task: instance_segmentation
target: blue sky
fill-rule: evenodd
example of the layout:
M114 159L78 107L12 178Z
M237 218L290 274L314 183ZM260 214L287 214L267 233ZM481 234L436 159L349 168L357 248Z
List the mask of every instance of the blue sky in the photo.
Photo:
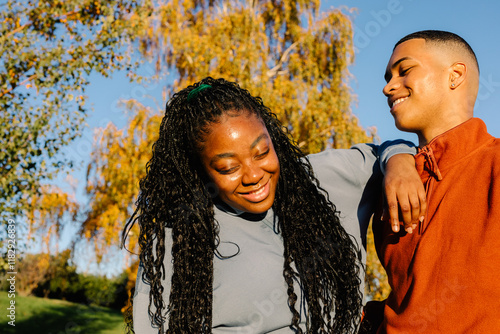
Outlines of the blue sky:
M404 138L418 143L416 135L402 132L396 129L382 90L385 83L383 75L394 45L399 39L412 32L430 29L451 31L463 37L474 49L480 65L480 87L475 109L475 116L484 119L490 133L496 137L500 137L500 21L497 17L500 13L500 1L472 0L442 0L362 0L340 1L335 0L323 2L323 8L336 7L343 5L359 8L354 17L354 42L356 49L356 58L351 70L354 78L350 85L357 96L358 104L352 108L364 127L375 126L381 140Z
M382 90L385 83L383 75L394 44L402 37L415 31L428 29L447 30L458 34L468 41L475 51L479 61L481 72L481 82L475 115L485 121L490 133L496 137L500 137L500 67L496 64L500 56L500 23L498 19L500 12L500 1L433 0L342 0L322 1L322 9L344 6L357 8L357 12L352 15L354 26L354 42L356 53L354 64L350 69L353 76L350 85L357 98L357 104L353 106L353 113L358 116L363 127L376 127L381 141L398 138L403 138L417 143L416 135L401 132L396 129ZM157 83L152 85L130 84L123 73L116 73L110 80L93 76L87 94L94 111L88 119L89 128L85 132L84 136L65 151L77 161L88 163L95 127L104 126L111 121L121 128L125 125L127 117L117 104L120 99L134 98L144 103L150 103L149 96L154 96L162 110L165 102L161 98L162 87L167 83ZM79 181L78 198L82 198L85 181L85 167L73 174Z

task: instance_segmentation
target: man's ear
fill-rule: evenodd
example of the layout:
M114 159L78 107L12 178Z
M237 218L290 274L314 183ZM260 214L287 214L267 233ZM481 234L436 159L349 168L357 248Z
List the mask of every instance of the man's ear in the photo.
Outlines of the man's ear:
M455 89L462 84L465 80L467 72L467 67L465 63L463 62L455 62L450 68L449 85L451 89Z

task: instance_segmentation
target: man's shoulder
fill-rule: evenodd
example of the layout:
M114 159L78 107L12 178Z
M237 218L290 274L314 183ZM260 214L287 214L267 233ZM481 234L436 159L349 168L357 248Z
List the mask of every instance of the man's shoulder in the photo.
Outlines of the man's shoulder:
M474 159L477 163L479 163L482 168L486 168L489 164L492 170L498 171L500 174L500 138L492 137L488 141L475 150Z
M497 154L493 154L495 158L500 159L500 138L495 137L491 136L491 140L487 142L488 143L484 146L484 150L488 151L489 152L495 153Z

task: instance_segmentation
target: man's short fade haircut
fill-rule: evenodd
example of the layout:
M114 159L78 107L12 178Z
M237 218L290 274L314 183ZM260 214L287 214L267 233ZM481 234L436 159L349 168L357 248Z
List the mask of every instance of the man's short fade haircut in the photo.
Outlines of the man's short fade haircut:
M479 65L475 53L469 44L461 37L456 34L450 32L437 30L424 30L409 34L398 41L395 45L393 50L400 44L406 41L413 39L423 39L427 42L430 42L440 44L447 44L452 45L458 47L466 52L474 61L479 72Z

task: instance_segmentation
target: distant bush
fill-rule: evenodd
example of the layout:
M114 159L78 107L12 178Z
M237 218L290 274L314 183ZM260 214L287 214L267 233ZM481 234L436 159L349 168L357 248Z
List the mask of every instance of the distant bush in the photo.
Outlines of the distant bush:
M70 261L71 254L71 250L68 249L56 255L50 255L48 262L48 267L45 271L44 275L39 280L31 292L35 296L48 298L69 300L78 302L78 296L79 292L77 287L79 279L76 270L76 266L72 265ZM24 267L27 267L25 262L21 267L19 271L24 275ZM44 254L37 254L36 256L42 257L47 256ZM34 258L32 261L36 261Z
M126 287L128 277L125 272L118 277L113 279L109 279L104 276L85 275L79 274L79 288L83 293L86 304L93 304L120 310L126 303L128 298Z
M40 254L26 254L17 262L19 275L17 275L16 288L25 295L31 295L48 298L65 300L88 305L95 305L113 308L119 310L125 306L128 299L127 288L128 276L126 272L115 278L108 278L105 276L101 276L82 274L76 272L76 267L71 263L71 250L66 250L56 255ZM8 289L8 285L2 284L0 289L4 291Z
M25 295L30 294L33 289L37 286L39 282L43 280L46 275L50 265L50 256L47 254L24 254L15 262L15 270L10 270L6 262L2 263L2 259L0 259L0 290L5 291L8 287L8 283L5 279L5 277L9 271L16 271L21 274L16 276L16 292Z

